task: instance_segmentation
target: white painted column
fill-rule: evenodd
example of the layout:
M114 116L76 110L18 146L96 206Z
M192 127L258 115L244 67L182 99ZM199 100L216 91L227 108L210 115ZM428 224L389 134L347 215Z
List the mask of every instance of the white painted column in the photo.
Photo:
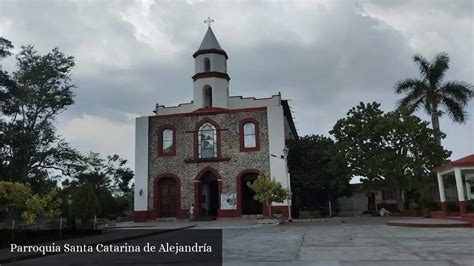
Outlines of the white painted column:
M458 196L458 201L465 201L464 188L462 180L461 169L459 168L455 168L454 170L455 174L455 178L457 190Z
M440 198L440 202L446 202L446 198L445 191L444 182L441 174L439 173L437 173L438 186L439 190Z
M474 180L474 175L470 174L472 175L466 175L465 178L466 180L465 181L466 185L467 197L468 200L474 199L473 195L471 193L471 187L472 187L468 181L470 180Z
M149 126L148 122L149 118L147 117L136 117L135 140L135 172L134 211L148 211L148 134Z

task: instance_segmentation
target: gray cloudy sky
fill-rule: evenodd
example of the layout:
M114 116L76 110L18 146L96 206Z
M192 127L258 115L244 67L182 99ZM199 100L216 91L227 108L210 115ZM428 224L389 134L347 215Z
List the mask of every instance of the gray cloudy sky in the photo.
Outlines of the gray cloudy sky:
M134 116L151 115L156 103L171 105L190 101L192 97L193 53L198 47L206 30L203 20L209 16L215 19L213 29L221 45L229 54L228 69L231 79L230 91L232 95L266 97L279 92L291 100L300 134L327 134L337 119L343 117L350 108L362 101L378 101L386 111L393 109L398 98L393 91L394 84L400 79L419 76L412 59L413 53L421 53L430 59L439 51L447 51L451 58L451 68L445 78L474 83L473 54L474 30L473 26L474 2L470 0L362 1L158 1L68 1L0 0L0 35L12 41L16 47L15 52L22 44L34 44L40 52L44 53L56 46L76 59L73 80L78 86L76 104L58 118L59 133L81 151L92 150L106 154L117 153L130 160L133 168L134 148ZM453 152L453 159L474 153L474 101L467 110L471 116L465 125L455 124L446 118L441 120L441 126L448 136L443 144ZM14 60L3 60L4 69L14 69ZM429 118L420 112L424 120Z

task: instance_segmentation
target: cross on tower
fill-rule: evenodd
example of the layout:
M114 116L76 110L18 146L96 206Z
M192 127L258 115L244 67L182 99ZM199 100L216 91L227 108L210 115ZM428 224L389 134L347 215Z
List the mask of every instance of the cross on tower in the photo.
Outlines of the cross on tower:
M209 25L207 26L210 27L211 27L211 23L215 22L214 21L214 19L211 19L209 16L205 21L204 19L204 23Z

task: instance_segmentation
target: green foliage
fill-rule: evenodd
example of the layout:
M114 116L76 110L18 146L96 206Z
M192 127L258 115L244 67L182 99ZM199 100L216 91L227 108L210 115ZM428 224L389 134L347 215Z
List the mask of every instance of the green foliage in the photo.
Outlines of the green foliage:
M119 216L130 207L128 200L123 200L131 191L129 184L134 175L133 171L126 166L127 160L121 158L117 155L109 156L105 158L101 158L99 154L92 152L82 157L75 168L75 173L70 179L63 182L65 193L72 193L85 184L90 185L97 198L96 215L103 217L115 217Z
M26 223L29 224L33 223L37 218L41 217L50 219L59 216L60 212L61 200L57 189L54 189L45 195L33 194L28 184L27 185L15 182L0 181L0 212L4 212L12 218L16 218L15 215L21 213L21 216Z
M333 201L339 197L350 193L349 184L351 178L351 174L344 157L336 152L334 140L320 135L311 135L288 141L289 150L288 163L291 175L292 185L292 189L296 204L299 209L305 209L317 207L329 200Z
M16 58L18 69L11 74L1 70L0 81L0 110L1 114L0 123L0 161L0 180L6 180L16 182L30 182L34 176L37 183L47 179L50 170L59 170L66 174L70 165L73 165L78 156L77 152L68 145L55 131L54 123L56 116L66 110L73 102L74 94L72 90L75 86L71 82L71 71L74 65L73 57L67 56L55 48L46 55L39 55L33 46L23 46Z
M0 213L7 214L11 218L15 218L15 215L25 210L25 202L30 199L32 195L31 190L29 186L24 184L14 182L0 181Z
M444 75L449 68L449 58L447 54L443 52L438 54L431 63L421 55L417 55L413 56L414 62L418 65L421 76L421 79L410 78L398 82L395 89L397 94L406 94L406 96L399 101L399 108L408 107L412 112L422 108L431 116L432 124L434 130L439 132L439 117L447 112L453 121L460 123L464 122L466 118L466 114L465 110L469 101L474 95L473 86L468 83L460 81L453 81L443 82ZM440 144L441 138L439 134L436 141ZM444 111L440 110L442 107Z
M271 214L271 206L273 202L282 202L289 197L289 193L287 189L282 188L281 183L270 179L261 173L253 183L248 182L247 185L248 187L255 192L254 199L261 203L266 203L267 207L268 205L270 216Z
M75 192L72 197L72 203L71 210L73 215L81 220L82 223L85 223L96 215L98 210L98 200L93 188L91 184L85 183L79 186Z
M436 132L428 127L428 122L421 121L418 117L411 115L410 110L404 109L386 113L380 110L380 104L374 102L367 104L361 103L349 111L346 118L338 120L331 133L335 138L337 142L336 146L339 154L343 155L346 159L353 175L366 177L370 181L384 180L388 182L396 193L399 210L403 210L403 204L400 192L404 189L419 189L425 187L426 179L431 174L429 170L444 163L451 153L444 149L436 142L436 138L445 136Z

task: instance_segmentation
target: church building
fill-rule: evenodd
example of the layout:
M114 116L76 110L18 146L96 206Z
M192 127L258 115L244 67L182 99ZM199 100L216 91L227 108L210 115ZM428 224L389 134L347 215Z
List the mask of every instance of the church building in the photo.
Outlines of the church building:
M240 217L244 215L268 214L268 209L253 199L254 192L247 187L247 182L255 180L260 173L281 183L284 188L290 188L290 180L285 159L286 139L298 138L288 102L279 93L268 98L229 96L230 77L227 68L228 55L221 47L209 25L206 33L197 51L193 55L196 74L192 75L193 101L175 106L157 105L153 115L136 118L136 128L134 206L134 221L144 221L165 218L187 219L190 206L194 204L196 219L211 219L227 217ZM273 204L271 213L281 213L288 218L290 203L286 202Z

